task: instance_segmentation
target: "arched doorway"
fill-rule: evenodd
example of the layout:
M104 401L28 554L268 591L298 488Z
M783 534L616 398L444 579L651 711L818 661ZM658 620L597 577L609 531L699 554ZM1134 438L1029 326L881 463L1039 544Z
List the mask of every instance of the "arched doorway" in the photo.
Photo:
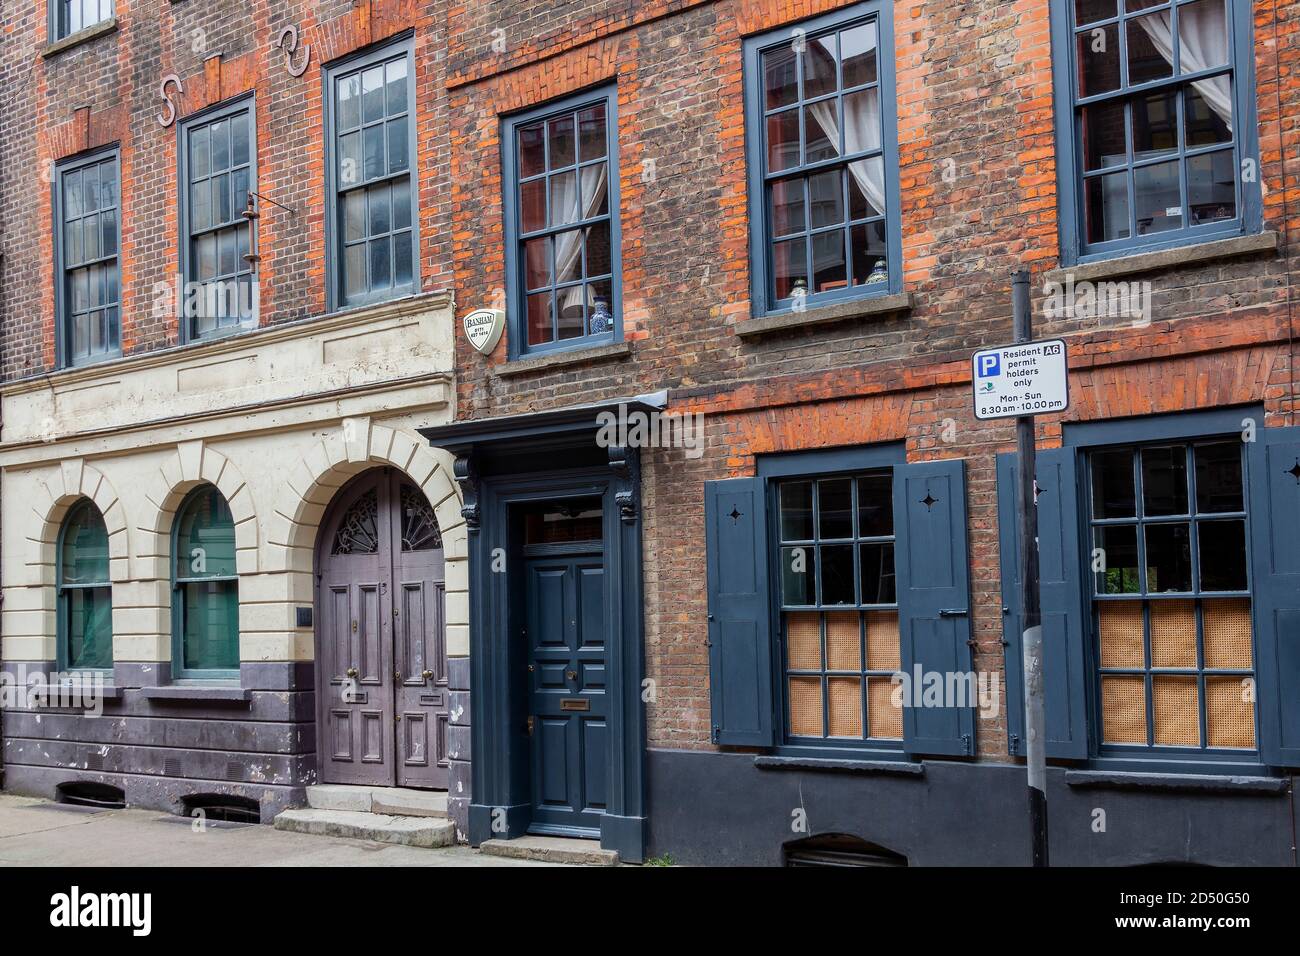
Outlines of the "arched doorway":
M423 492L394 468L376 468L355 478L337 494L320 527L316 549L315 581L318 766L320 782L446 789L448 779L446 740L448 701L444 606L444 560L441 537L433 510Z

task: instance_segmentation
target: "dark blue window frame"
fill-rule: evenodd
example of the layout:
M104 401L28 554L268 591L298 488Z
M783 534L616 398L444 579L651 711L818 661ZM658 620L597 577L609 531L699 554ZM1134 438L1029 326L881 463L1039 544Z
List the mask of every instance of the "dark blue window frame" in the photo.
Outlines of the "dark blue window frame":
M778 314L842 301L902 292L902 249L899 189L893 19L893 4L887 0L872 0L744 41L746 142L748 174L752 311L757 315ZM846 153L842 148L837 157L806 163L804 122L800 124L798 164L769 173L767 142L768 118L787 110L789 103L767 111L764 95L763 54L792 45L803 49L820 38L873 22L876 28L876 81L852 86L852 90L878 89L881 118L881 147ZM776 240L769 191L773 182L842 169L842 230L851 240L883 223L887 279L854 285L852 243L845 249L845 287L821 292L809 292L800 305L792 295L781 296L774 283L773 245ZM884 216L853 217L848 165L860 157L878 158L883 167ZM814 227L810 221L811 205L805 192L803 229L789 236L823 236L836 230L836 224ZM819 95L825 103L844 100L843 67L837 56L836 93ZM799 98L792 111L805 110L811 97L806 95L802 66L798 67ZM812 241L808 242L806 281L812 279ZM845 124L841 121L839 133L843 145ZM803 53L798 50L799 64L803 63Z
M50 42L56 42L112 19L115 15L115 0L48 0L48 25Z
M1105 165L1085 175L1081 121L1083 107L1110 102L1124 103L1126 118L1132 110L1130 104L1143 94L1167 90L1176 95L1177 148L1150 159L1135 160L1131 121L1126 123L1126 162L1115 171L1154 166L1176 161L1180 170L1180 202L1185 219L1191 214L1186 171L1188 157L1208 156L1220 150L1218 146L1186 147L1184 93L1196 79L1226 72L1222 67L1129 85L1126 53L1130 22L1152 13L1168 12L1172 14L1196 0L1166 0L1163 4L1125 13L1121 0L1117 0L1116 15L1080 26L1076 25L1074 0L1051 0L1051 16L1061 253L1062 265L1082 264L1145 251L1154 251L1260 232L1263 220L1255 91L1253 21L1249 2L1226 0L1234 118L1232 147L1237 191L1236 217L1138 236L1131 229L1128 237L1089 244L1084 219L1084 180L1109 171ZM1088 41L1096 28L1105 31L1108 42L1117 43L1122 80L1120 90L1080 98L1078 94L1078 37ZM1128 175L1127 209L1130 223L1136 222L1134 179ZM1249 163L1252 174L1249 182L1243 171Z
M1264 413L1256 406L1140 418L1070 424L1064 426L1064 445L1077 453L1080 464L1079 538L1082 551L1079 567L1084 577L1082 595L1088 606L1080 609L1086 632L1087 677L1091 765L1101 768L1156 772L1178 771L1267 774L1260 758L1261 715L1258 694L1255 703L1255 749L1240 751L1194 747L1105 744L1102 739L1100 644L1093 607L1096 598L1091 563L1091 476L1087 467L1090 453L1172 443L1192 444L1232 437L1240 441L1249 421L1257 431L1264 429ZM1243 456L1243 496L1245 522L1247 572L1253 608L1252 517L1249 472ZM1252 615L1252 670L1258 687L1260 637Z
M57 165L52 198L55 256L56 358L59 367L81 366L121 357L121 237L123 201L121 193L120 150L114 147L95 150L61 162ZM110 203L99 188L103 176L96 177L98 201L94 210L87 209L83 193L80 209L71 209L66 196L69 178L96 167L111 167L114 193ZM101 321L101 347L78 355L75 345L74 321L78 315L87 316L87 321ZM77 273L88 273L88 281L99 286L98 301L88 292L80 309L70 286ZM93 218L98 254L86 256L85 227ZM76 248L70 248L69 218L78 220ZM103 255L104 239L111 236L113 253ZM97 312L102 314L98 320L89 317ZM113 228L104 231L110 221Z
M785 630L781 621L786 608L782 600L781 516L779 496L781 485L793 481L813 481L887 473L893 476L895 467L906 463L906 448L901 442L859 448L777 454L759 457L756 472L764 481L767 501L769 552L770 631L772 639L773 704L778 730L774 753L787 756L863 758L906 760L904 738L851 738L826 736L829 732L828 677L823 677L823 737L793 736L790 731ZM891 603L877 605L809 606L796 609L820 613L862 613L864 609L898 609L897 598ZM865 644L861 647L860 674L881 678L883 674L869 670ZM895 514L892 541L899 542L904 532ZM837 669L822 667L829 676L854 677L850 672L829 673ZM825 655L826 628L822 624L823 665L831 663ZM858 557L855 553L854 574L859 577ZM864 699L864 728L868 716ZM860 693L866 694L866 678ZM888 498L892 509L893 493ZM857 537L853 549L858 550Z
M257 222L243 219L249 192L257 189L257 131L255 100L251 94L203 111L181 122L178 132L178 186L181 272L185 290L190 282L232 284L240 287L233 303L223 294L219 303L242 309L243 303L253 303L252 287L258 280L254 264L247 257L257 249ZM224 316L188 315L189 296L182 294L177 305L181 342L211 339L256 327L259 317L255 309L248 315ZM190 182L196 171L192 159L196 133L204 132L210 138L215 124L226 123L227 155L225 165L217 170L215 149L195 183ZM193 189L201 184L213 190L225 176L224 192L229 203L228 216L219 220L220 200L213 193L204 221L197 221ZM246 155L244 163L236 162L230 121L241 114L246 115ZM200 243L212 238L215 275L202 278ZM233 258L222 265L222 236L231 234ZM217 324L204 332L193 327L204 318L212 318ZM238 189L237 178L242 171L246 188ZM247 229L245 240L239 242L239 230Z
M545 104L503 119L501 127L502 175L505 222L506 291L509 317L508 357L512 360L526 356L582 349L623 340L623 313L617 95L617 86L609 85ZM524 128L553 118L603 105L606 125L605 161L607 165L608 213L525 233L520 219L522 210L518 132ZM607 220L610 232L610 279L612 323L610 330L561 339L557 336L550 342L528 345L528 283L524 276L525 264L524 245L530 238L543 238L564 232L580 230ZM537 289L549 288L556 296L554 261L548 263L550 284ZM584 243L581 278L576 287L585 288L587 269ZM591 316L583 319L588 329ZM598 165L601 159L594 158L591 165ZM547 209L551 205L547 192ZM580 154L575 161L582 164Z
M322 69L326 184L327 307L333 310L371 305L416 294L421 290L419 201L418 136L414 43L409 33L327 65ZM335 92L338 84L375 67L404 58L406 66L404 111L395 111L385 102L382 118L368 118L360 112L358 124L340 132ZM345 263L348 247L364 249L362 264L367 272L363 290L348 295ZM378 128L382 133L378 156L386 161L382 170L367 172L365 146L366 129ZM371 244L382 242L389 248L387 267L389 285L374 285L371 270L383 262L372 262ZM346 235L346 208L348 194L360 195L363 206L360 234ZM395 246L409 234L411 280L398 284ZM401 149L395 150L390 127L399 115L405 125L405 164L394 166L394 157L402 157ZM357 135L360 143L356 157L343 156L339 140L351 134ZM405 217L399 222L391 196L404 186L407 196ZM385 191L387 206L370 204L371 192ZM350 161L352 171L341 175L342 163Z

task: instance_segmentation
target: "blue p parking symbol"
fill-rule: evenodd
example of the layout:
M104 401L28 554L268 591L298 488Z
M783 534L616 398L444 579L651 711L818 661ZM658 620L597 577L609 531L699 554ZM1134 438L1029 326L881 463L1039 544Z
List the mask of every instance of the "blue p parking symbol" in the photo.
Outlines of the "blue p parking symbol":
M990 353L978 356L978 373L980 378L993 377L1000 374L1000 353Z

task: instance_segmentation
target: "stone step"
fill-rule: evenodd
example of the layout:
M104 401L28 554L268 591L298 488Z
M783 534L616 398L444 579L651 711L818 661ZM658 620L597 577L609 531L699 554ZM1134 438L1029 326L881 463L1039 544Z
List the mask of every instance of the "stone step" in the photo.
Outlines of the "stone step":
M349 785L315 785L306 788L309 808L322 810L369 812L399 816L445 818L447 814L447 793L443 791L428 791L411 789Z
M504 857L555 863L562 863L595 866L617 866L621 862L617 851L602 848L597 840L529 835L509 840L492 839L483 842L478 849L485 854Z
M280 830L426 848L434 848L456 844L455 826L446 820L348 810L290 809L281 812L274 820L274 827Z

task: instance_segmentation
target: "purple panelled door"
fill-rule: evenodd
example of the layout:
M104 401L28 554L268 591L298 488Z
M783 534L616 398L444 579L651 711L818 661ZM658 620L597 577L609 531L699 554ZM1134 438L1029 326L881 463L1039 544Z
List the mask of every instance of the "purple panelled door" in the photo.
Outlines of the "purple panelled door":
M420 490L392 469L377 469L354 480L337 496L322 527L317 553L317 668L320 782L446 788L448 775L446 751L447 692L443 610L444 579L442 543L432 508Z

